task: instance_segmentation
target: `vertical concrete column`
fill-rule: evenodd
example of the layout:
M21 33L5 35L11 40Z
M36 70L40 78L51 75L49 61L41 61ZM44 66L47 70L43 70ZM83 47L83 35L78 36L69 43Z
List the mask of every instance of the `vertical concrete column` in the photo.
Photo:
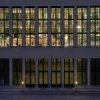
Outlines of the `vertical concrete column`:
M78 7L74 6L74 47L77 47L77 8Z
M35 61L35 67L36 79L36 88L38 88L38 58L36 58Z
M13 29L12 24L12 7L9 7L9 22L10 20L9 25L9 38L10 36L9 41L9 47L12 47L13 43L12 34L12 27Z
M48 83L50 89L51 87L51 60L52 59L48 58Z
M35 10L35 47L38 47L39 43L38 45L38 7L36 5Z
M52 8L48 7L48 47L51 47L51 9Z
M12 76L13 78L12 69L12 58L10 58L9 61L9 85L12 86L13 84L13 83L12 80L13 82Z
M74 58L74 86L75 88L75 83L78 82L77 79L77 58Z
M62 58L61 61L61 85L63 89L64 87L64 58Z
M26 27L25 23L26 25L25 20L25 7L23 5L22 10L22 47L25 47L26 42L25 35L25 25Z
M90 6L88 6L87 11L87 46L90 47L90 41L91 43L90 38L90 32L91 28L90 23Z
M25 85L25 59L23 57L22 62L22 80L24 84L22 85Z
M87 61L87 85L90 86L90 58L88 58Z
M62 5L61 10L61 47L64 47L64 7Z

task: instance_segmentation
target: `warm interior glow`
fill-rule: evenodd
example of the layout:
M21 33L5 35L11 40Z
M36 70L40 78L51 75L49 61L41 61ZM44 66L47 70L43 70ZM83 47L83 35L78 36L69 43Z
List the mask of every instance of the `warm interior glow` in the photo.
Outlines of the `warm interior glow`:
M78 29L82 28L80 27L82 26L77 26Z
M76 80L75 84L77 85L78 83Z
M24 81L22 81L21 84L24 85Z

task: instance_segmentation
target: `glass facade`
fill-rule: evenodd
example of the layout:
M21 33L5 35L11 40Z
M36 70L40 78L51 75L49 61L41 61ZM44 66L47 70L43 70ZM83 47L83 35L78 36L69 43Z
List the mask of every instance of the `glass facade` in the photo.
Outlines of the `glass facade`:
M90 67L91 71L90 69L91 80L90 78L91 81L91 85L100 85L100 58L93 58L91 59L90 60L90 65L91 69Z
M12 8L12 27L13 41L13 46L22 46L22 8Z
M33 8L25 8L25 24L26 22L25 26L26 25L25 29L26 29L25 33L26 32L25 36L26 34L26 46L35 46L35 9Z
M52 58L51 61L51 83L52 87L60 87L61 85L61 59L59 58L60 59L56 58Z
M91 46L100 46L100 7L91 7L90 16L91 29L90 33L91 32L90 36L91 38Z
M48 60L43 58L42 59L38 59L38 83L39 87L47 87L48 85Z
M38 87L49 88L49 86L52 88L56 87L60 88L58 87L62 88L62 86L67 87L74 87L75 85L75 76L77 74L77 80L78 86L84 86L88 85L88 76L89 70L90 72L90 85L93 86L100 85L100 79L99 81L100 71L100 67L99 69L100 62L100 58L90 58L88 62L87 58L77 58L76 61L76 65L75 63L75 59L73 58L64 58L63 60L60 58L49 58L51 59L44 58L40 58L36 59L32 58L26 58L22 60L22 58L14 58L9 60L8 58L0 58L0 86L5 85L9 85L11 77L12 77L12 85L17 86L21 86L23 85L22 82L24 82L24 84L26 87L36 87L36 84ZM25 72L25 77L24 75L25 81L23 80L24 70ZM23 69L23 66L25 66L25 69ZM90 67L90 70L89 69L88 71L88 67ZM75 69L74 67L76 66L77 68ZM24 61L26 62L23 63L23 61ZM90 64L90 65L88 64L89 62ZM76 72L76 74L75 74L75 70ZM37 65L36 63L37 61ZM11 75L13 76L10 76ZM65 77L62 77L63 76ZM65 84L62 84L63 83Z
M86 85L87 83L87 59L85 58L81 58L77 59L77 77L78 85Z
M73 7L67 8L66 6L64 9L64 46L67 47L73 46L74 44L73 45L74 39L74 13L73 9L74 11Z
M44 8L38 8L38 43L39 41L38 45L41 46L46 47L48 44L48 8L46 7Z
M9 85L9 59L1 59L0 57L0 83L1 87L3 85Z
M12 59L12 63L13 73L13 85L21 85L23 80L22 79L22 59Z
M25 8L22 13L22 8L20 7L12 7L11 9L7 7L1 7L0 10L0 47L16 46L17 47L21 46L38 47L62 47L63 44L63 48L64 47L74 47L74 45L75 43L77 47L86 47L87 45L87 40L90 39L88 46L92 46L90 47L96 46L100 46L100 38L99 40L100 34L100 16L99 11L100 13L100 7L92 7L91 5L90 9L86 6L77 6L76 8L76 12L74 6L64 6L64 8L60 7L52 6L49 8L45 6L43 7L39 6L41 7L37 7L37 11L35 7L25 7ZM87 14L88 8L90 13L91 14ZM88 23L90 23L90 26L88 26ZM63 25L65 27L60 27ZM88 38L87 35L87 34L89 34ZM23 44L22 46L22 42L23 40ZM12 10L11 11L11 12L8 11ZM9 15L13 14L12 15L12 16ZM64 36L63 37L63 38L60 37ZM76 40L76 41L73 40L77 39ZM63 8L63 13L62 11ZM24 31L22 30L25 29ZM76 13L76 17L75 16Z
M65 58L67 59L64 59L64 86L66 87L70 87L74 86L74 59L69 58Z
M58 7L54 8L56 7L52 7L51 10L51 45L54 46L61 46L61 8Z
M8 47L9 45L9 8L0 8L0 47Z
M77 10L77 27L76 25L77 31L77 46L87 46L87 8L85 7L78 7Z
M34 87L35 85L35 60L30 58L29 59L25 59L25 85L27 86Z

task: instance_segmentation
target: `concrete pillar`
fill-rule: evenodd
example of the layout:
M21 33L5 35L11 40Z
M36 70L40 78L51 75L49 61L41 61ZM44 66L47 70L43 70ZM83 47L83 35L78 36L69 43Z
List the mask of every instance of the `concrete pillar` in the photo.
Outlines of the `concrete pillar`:
M48 58L48 83L50 89L51 87L51 60L52 59Z
M87 61L87 85L90 86L90 58L88 58Z
M51 9L52 8L48 7L48 47L51 47Z
M64 87L64 58L62 58L61 61L61 85L63 89Z
M22 47L25 47L26 45L26 44L25 31L25 25L26 27L25 22L25 9L26 8L22 7Z
M61 47L64 47L64 7L62 5L61 10Z
M36 58L35 61L35 67L36 79L36 88L38 88L38 58Z
M12 24L12 7L9 7L9 22L10 20L9 25L9 37L10 35L9 42L9 47L12 47L13 43L12 34L12 27L13 29Z
M10 58L9 61L9 85L12 86L13 84L13 79L12 76L13 78L12 69L12 58Z
M90 23L90 6L88 6L87 11L87 46L90 47L90 32L91 28Z
M35 7L35 47L38 47L39 43L38 45L38 7Z
M74 88L76 86L75 83L78 82L77 79L77 58L74 58Z
M24 83L23 85L25 85L25 63L25 59L22 59L22 80Z

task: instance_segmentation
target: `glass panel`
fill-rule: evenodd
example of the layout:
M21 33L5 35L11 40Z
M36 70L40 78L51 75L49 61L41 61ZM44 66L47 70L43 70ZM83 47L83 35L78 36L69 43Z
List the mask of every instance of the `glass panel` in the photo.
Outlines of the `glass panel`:
M3 58L5 59L0 59L0 83L1 87L3 85L9 85L9 59L7 59Z
M45 46L43 47L47 46L48 42L47 40L48 36L47 34L39 34L39 46Z
M60 38L61 34L51 34L52 44L52 46L61 46L61 42Z
M12 59L12 63L13 71L13 85L21 85L22 81L23 81L22 78L22 59Z
M68 86L66 87L74 86L74 60L71 58L65 58L64 61L64 83L65 87Z
M77 34L77 45L80 46L86 46L87 44L87 34Z
M25 78L26 84L25 82L26 86L31 86L29 87L34 86L35 86L35 60L31 58L27 58L29 59L25 59L25 74L26 72Z
M39 82L39 86L44 87L44 86L48 86L48 60L43 58L42 58L38 60L38 73L39 77L38 78Z
M0 8L0 47L5 47L9 46L9 8Z
M12 17L12 21L13 29L12 27L13 37L13 46L22 46L22 8L13 8Z
M77 59L77 75L78 73L77 80L79 85L86 85L87 83L87 59L85 58L79 58L81 59Z
M38 37L39 37L38 40L38 44L39 46L43 46L43 47L47 46L48 36L48 8L38 8L38 34L39 32Z
M51 74L52 86L57 87L55 86L60 86L61 84L61 59L53 58L51 60Z
M90 15L91 19L90 21L91 25L91 46L100 46L100 41L99 43L100 39L99 36L100 38L100 7L92 7L90 8L91 10L91 15L90 13L91 17Z

